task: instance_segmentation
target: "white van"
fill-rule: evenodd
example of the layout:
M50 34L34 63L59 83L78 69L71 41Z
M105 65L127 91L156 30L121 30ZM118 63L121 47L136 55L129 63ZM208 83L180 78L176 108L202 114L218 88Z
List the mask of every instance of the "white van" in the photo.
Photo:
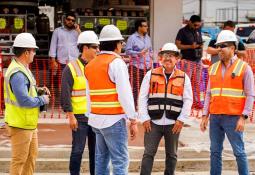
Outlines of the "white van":
M255 23L249 23L247 24L237 24L235 28L235 31L236 35L237 35L246 43L247 40L252 31L255 29Z

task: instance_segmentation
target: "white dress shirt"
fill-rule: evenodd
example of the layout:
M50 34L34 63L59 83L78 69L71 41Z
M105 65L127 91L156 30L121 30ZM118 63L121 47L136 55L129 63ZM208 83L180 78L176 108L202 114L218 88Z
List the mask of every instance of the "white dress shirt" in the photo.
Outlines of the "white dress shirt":
M142 122L142 123L148 120L151 120L150 116L149 116L147 107L148 107L149 90L150 86L151 71L148 71L143 80L141 85L138 103L139 107L139 111L138 109L139 114L139 118ZM193 96L191 84L189 77L188 77L185 72L184 92L183 93L183 106L180 114L177 119L178 120L184 122L189 118L193 101ZM163 117L161 119L157 120L152 120L153 123L159 125L170 125L175 123L175 120L170 119L166 118L165 113L164 111ZM171 78L173 74L173 72L170 77L168 78ZM167 82L166 75L165 77L165 78Z
M95 128L100 129L106 128L111 126L123 118L128 119L128 118L132 119L136 119L137 117L137 113L135 112L134 101L130 83L129 78L127 66L120 56L113 52L103 51L99 54L104 54L104 53L117 55L115 56L120 57L115 59L109 64L108 76L109 75L110 80L116 84L116 88L118 95L118 99L125 113L126 114L112 115L102 115L94 114L89 112L89 116L88 124ZM87 96L88 100L87 102L88 110L90 110L90 101L89 90L89 86L87 86Z

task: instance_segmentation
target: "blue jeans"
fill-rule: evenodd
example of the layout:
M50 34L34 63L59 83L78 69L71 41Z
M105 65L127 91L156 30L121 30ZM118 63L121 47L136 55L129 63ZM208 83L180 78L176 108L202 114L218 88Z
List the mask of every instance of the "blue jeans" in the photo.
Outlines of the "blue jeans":
M128 137L125 119L120 120L110 127L101 129L93 128L94 133L95 131L96 137L96 153L95 174L98 175L109 175L110 173L109 163L111 158L113 171L113 175L128 175L128 166L129 162L128 155L128 150L127 146L128 142Z
M89 160L90 168L90 173L91 175L95 175L95 141L96 143L95 134L92 130L92 127L88 125L88 123L80 118L76 116L75 116L78 122L78 126L77 131L72 131L72 148L71 152L69 168L70 172L71 175L79 175L80 173L80 168L83 154L86 142L86 137L88 137Z
M216 115L212 114L211 113L210 118L210 134L211 148L210 146L211 154L210 156L211 160L211 167L210 174L213 175L221 175L222 169L222 157L223 143L226 135L232 147L234 155L235 155L238 168L239 175L248 175L249 173L248 162L247 157L245 151L243 137L243 132L239 132L235 131L236 125L239 118L239 116Z

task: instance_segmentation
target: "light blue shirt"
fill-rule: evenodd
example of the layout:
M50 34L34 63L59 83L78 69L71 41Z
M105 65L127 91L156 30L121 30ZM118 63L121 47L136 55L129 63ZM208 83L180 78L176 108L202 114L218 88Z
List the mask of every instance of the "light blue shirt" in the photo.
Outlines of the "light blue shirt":
M148 69L151 65L150 65L152 57L152 49L151 38L150 38L147 33L144 37L142 37L137 33L139 32L136 32L130 36L127 41L126 50L126 54L131 56L131 60L130 64L136 66L137 68L144 69L144 59L140 54L143 49L148 49L148 51L145 57L146 68Z
M33 108L41 106L45 104L43 97L32 97L28 96L28 92L29 82L28 78L21 72L17 72L11 76L10 81L11 88L20 106L23 107Z
M51 41L50 49L49 54L50 57L57 58L58 62L59 62L62 64L66 64L71 60L77 59L79 55L79 51L77 45L78 35L79 35L77 31L75 30L67 30L65 27L61 26L63 27L58 27L53 33Z

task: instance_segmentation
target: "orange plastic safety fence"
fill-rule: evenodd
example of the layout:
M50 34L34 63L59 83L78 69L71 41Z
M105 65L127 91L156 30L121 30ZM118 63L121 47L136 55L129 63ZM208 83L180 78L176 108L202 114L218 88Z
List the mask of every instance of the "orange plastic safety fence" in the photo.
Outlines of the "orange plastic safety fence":
M44 86L48 87L51 92L51 98L47 113L42 113L40 117L47 118L66 118L66 116L62 110L60 104L61 82L61 76L63 68L64 67L59 64L57 69L51 69L52 63L50 59L35 58L33 63L29 66L35 76L38 86ZM190 78L192 86L193 94L193 101L192 112L191 116L197 117L201 117L202 111L208 79L208 68L205 68L200 64L185 60L182 60L177 63L177 67L185 72ZM156 67L160 65L157 62L153 61L152 56L150 56L150 60L146 62L145 57L127 57L126 55L125 60L127 63L129 69L130 81L133 92L136 107L141 84L144 76L151 67ZM2 115L4 110L3 85L3 75L10 62L10 57L3 62L3 58L0 51L0 76L1 80L0 82L1 86L0 95L0 112ZM255 49L247 50L247 57L243 58L252 68L253 72L255 72ZM253 108L252 116L255 114L254 109Z
M58 70L49 69L51 68L51 60L47 59L38 58L34 58L34 62L30 64L30 68L35 77L37 84L37 86L41 87L44 86L48 87L51 93L50 102L49 106L48 104L48 109L46 113L41 113L40 116L42 118L65 118L66 116L62 110L60 104L61 81L61 77L62 69L59 65ZM3 114L4 109L3 90L3 73L0 71L1 80L0 83L1 83L1 87L0 96L1 103L0 110L2 116ZM0 69L1 70L7 71L6 70L11 60L11 55L7 58L5 55L5 60L4 64L5 65L1 64L2 59L1 58L1 53L0 55Z
M177 63L177 67L181 70L185 72L189 77L191 81L192 88L193 94L193 100L192 111L191 116L198 118L202 116L202 111L204 103L206 90L208 79L208 68L203 67L203 65L202 64L186 60L181 60Z

